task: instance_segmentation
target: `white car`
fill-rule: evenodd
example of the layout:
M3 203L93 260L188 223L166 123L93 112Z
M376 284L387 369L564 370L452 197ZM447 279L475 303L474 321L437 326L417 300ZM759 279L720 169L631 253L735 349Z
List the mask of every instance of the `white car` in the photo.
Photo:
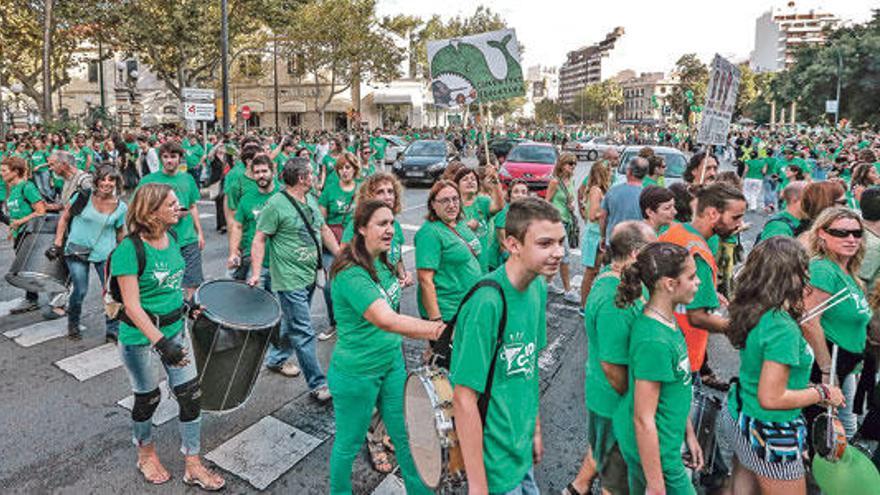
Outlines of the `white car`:
M623 146L606 137L599 136L591 138L571 141L566 144L564 150L575 154L579 160L595 161L600 155L610 148L621 150Z
M387 143L384 159L386 165L393 164L397 159L398 155L405 149L408 144L404 139L399 136L393 135L382 135L382 137L386 139Z
M679 150L674 148L662 146L648 146L653 149L655 154L660 156L664 159L666 166L664 177L665 186L668 186L677 182L682 182L683 178L683 174L688 164L688 158ZM639 145L637 146L627 146L621 151L619 160L616 168L614 184L626 182L626 168L631 159L638 155L639 151L646 146Z

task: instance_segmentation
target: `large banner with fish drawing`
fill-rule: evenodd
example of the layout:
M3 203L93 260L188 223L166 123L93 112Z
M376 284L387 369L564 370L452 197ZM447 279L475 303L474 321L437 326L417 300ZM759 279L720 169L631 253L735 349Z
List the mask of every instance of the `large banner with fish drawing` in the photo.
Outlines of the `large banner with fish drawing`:
M432 90L435 105L443 107L455 107L472 103L507 99L524 95L525 91L519 49L514 30L507 29L463 37L427 42L427 52L432 80Z

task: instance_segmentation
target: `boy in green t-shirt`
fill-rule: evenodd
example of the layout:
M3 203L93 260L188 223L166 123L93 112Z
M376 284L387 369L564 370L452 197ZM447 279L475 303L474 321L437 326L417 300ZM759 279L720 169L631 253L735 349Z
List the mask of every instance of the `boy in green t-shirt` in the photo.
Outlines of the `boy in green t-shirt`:
M504 265L483 278L500 285L501 293L494 287L481 287L462 307L454 334L450 379L454 384L454 410L456 431L460 442L470 490L481 493L520 490L527 493L537 492L532 465L541 461L544 451L538 414L539 399L538 354L546 343L546 287L543 279L554 275L559 269L564 252L565 231L558 210L539 198L527 198L513 203L509 209L505 228L510 256ZM499 347L496 342L501 321L506 321ZM488 398L485 408L479 400L484 393Z

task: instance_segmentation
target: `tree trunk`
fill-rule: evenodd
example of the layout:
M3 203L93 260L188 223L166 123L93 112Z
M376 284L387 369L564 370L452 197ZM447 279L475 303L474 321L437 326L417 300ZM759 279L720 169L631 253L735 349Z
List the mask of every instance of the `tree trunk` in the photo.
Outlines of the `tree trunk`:
M51 83L51 64L52 42L53 6L54 0L45 0L45 10L43 30L43 46L42 63L43 61L42 76L43 86L41 112L44 126L51 120L52 116Z

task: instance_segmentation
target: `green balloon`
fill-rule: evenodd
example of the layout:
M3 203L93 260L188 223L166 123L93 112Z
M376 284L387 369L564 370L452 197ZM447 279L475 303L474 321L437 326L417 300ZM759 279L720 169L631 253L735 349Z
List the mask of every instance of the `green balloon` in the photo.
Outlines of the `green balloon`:
M828 461L818 455L814 457L812 466L814 476L823 493L827 495L872 494L880 494L880 475L871 460L855 447L848 445L840 461L833 463Z

